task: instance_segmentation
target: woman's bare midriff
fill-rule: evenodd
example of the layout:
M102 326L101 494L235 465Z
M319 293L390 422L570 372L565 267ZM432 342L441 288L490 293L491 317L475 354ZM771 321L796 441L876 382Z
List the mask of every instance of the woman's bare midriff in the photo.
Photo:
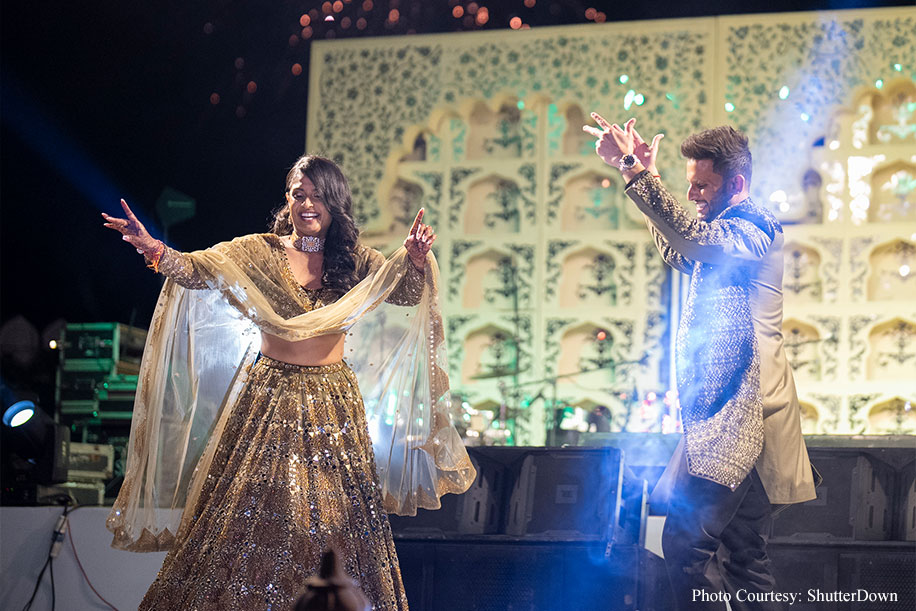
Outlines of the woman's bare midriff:
M323 335L299 341L289 341L262 332L261 353L269 358L288 363L307 366L324 365L338 362L343 359L345 334Z

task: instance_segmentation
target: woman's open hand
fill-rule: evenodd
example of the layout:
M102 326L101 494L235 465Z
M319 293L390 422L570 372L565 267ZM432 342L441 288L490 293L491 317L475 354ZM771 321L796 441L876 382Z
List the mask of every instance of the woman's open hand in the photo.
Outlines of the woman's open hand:
M414 221L407 238L404 243L409 258L412 264L419 270L424 270L425 266L426 256L429 252L433 243L437 237L430 226L421 223L425 210L421 207Z
M122 234L122 239L128 242L136 248L139 253L144 254L152 253L158 250L161 246L161 242L153 238L131 210L125 200L121 198L121 204L127 218L122 218L114 217L102 212L105 227L117 231Z

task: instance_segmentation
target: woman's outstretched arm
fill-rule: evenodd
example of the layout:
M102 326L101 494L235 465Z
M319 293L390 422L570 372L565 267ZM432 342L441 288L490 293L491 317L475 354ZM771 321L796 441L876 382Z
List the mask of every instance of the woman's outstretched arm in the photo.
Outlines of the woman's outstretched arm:
M193 264L192 260L183 253L168 247L160 240L153 238L129 207L125 200L121 198L121 204L125 214L126 218L113 217L103 212L104 227L117 231L122 234L122 239L136 248L137 252L144 255L150 268L171 278L183 287L193 289L203 289L209 287Z

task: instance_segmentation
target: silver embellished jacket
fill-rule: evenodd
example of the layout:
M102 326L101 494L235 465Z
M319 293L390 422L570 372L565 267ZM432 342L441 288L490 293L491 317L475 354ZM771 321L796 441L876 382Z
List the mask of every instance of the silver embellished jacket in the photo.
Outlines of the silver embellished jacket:
M730 206L707 223L691 216L654 176L645 171L633 179L625 191L643 213L659 251L669 266L690 276L690 285L676 340L677 384L684 425L688 471L694 475L734 488L756 467L772 504L803 502L815 497L811 470L800 427L800 410L790 367L785 355L782 334L782 283L784 234L775 216L748 199Z

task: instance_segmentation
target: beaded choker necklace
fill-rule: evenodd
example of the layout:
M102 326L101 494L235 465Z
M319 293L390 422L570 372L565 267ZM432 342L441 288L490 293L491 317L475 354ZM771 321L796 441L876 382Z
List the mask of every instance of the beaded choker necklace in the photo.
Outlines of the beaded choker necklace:
M312 253L323 251L325 239L315 236L298 236L294 233L292 236L292 246L299 251Z

